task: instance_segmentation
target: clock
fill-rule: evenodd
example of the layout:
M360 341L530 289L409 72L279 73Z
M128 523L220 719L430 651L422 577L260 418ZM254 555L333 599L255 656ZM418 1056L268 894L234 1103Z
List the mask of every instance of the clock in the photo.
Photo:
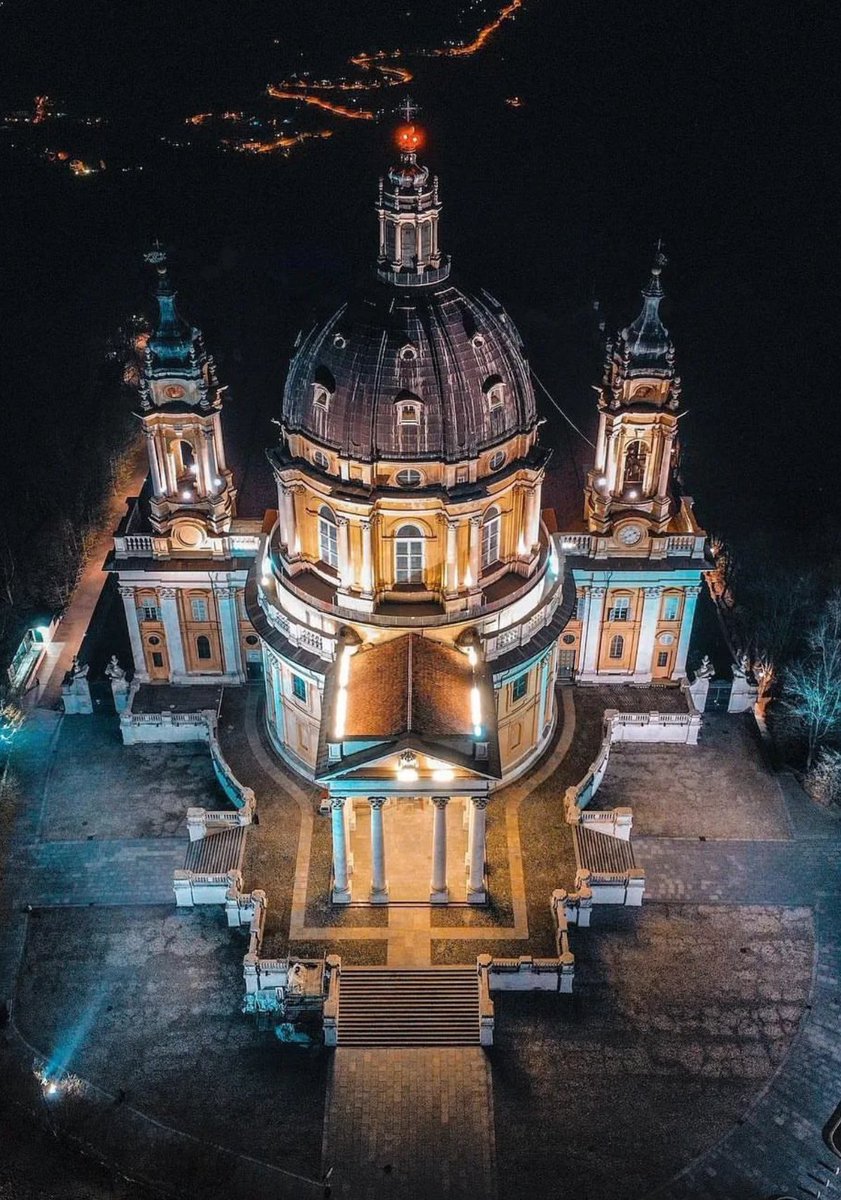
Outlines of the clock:
M172 384L167 386L163 389L165 397L169 400L177 400L182 398L185 394L185 389L179 385Z
M618 539L623 545L630 546L637 545L641 540L643 536L643 530L639 525L633 524L629 524L623 526L618 532Z

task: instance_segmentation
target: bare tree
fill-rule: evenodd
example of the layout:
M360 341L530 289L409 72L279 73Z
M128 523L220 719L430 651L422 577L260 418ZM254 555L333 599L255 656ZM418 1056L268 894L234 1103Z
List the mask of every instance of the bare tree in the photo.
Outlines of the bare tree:
M784 672L784 702L799 719L807 735L807 769L812 767L817 750L826 739L841 728L841 588L835 588L830 594L817 620L807 635L805 653L793 662Z

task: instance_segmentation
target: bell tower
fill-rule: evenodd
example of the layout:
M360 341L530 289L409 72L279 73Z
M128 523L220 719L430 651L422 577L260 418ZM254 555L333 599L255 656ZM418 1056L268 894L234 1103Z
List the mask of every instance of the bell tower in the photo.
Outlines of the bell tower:
M658 312L663 296L661 273L666 260L658 244L650 279L642 293L643 307L633 324L621 330L614 341L608 342L603 382L595 389L598 395L599 425L594 467L588 474L585 490L585 518L591 533L617 537L620 542L641 541L643 526L652 534L664 533L680 504L674 493L673 469L677 452L677 425L681 386L675 367L674 347Z
M212 535L228 532L235 509L236 494L225 456L221 420L223 386L219 386L214 359L207 354L201 332L183 321L175 308L175 293L169 278L165 252L158 244L144 258L157 269L156 301L159 315L146 347L140 373L140 417L147 442L152 479L151 524L162 535L183 524L185 546L190 544L189 527L193 528L197 545L203 538L202 532Z

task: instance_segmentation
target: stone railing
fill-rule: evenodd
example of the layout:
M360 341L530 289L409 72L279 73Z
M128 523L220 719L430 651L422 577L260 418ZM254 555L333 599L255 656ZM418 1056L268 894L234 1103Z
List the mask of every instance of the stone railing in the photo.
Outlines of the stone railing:
M120 558L133 557L151 557L163 559L183 554L183 548L173 548L169 538L148 534L127 534L114 536L115 555ZM204 552L206 557L221 559L232 557L253 557L257 552L260 542L259 533L250 534L240 533L209 540Z
M337 955L328 955L326 959L327 977L327 991L323 1011L323 1033L325 1046L335 1047L338 1043L338 1030L340 995L341 957Z
M607 710L605 714L605 725L609 727L609 736L612 741L627 741L688 744L696 746L701 726L701 714L697 711L685 713L662 713L654 711L646 713L621 713L614 710Z
M256 800L254 792L251 788L240 783L233 773L222 752L217 735L218 722L214 713L212 719L209 723L208 738L211 760L217 781L228 798L247 819L240 820L239 824L250 824L256 807Z
M293 621L268 599L263 588L257 586L257 600L260 608L269 624L293 646L303 648L327 660L332 660L335 655L337 641L336 637Z
M180 869L173 873L173 886L176 907L192 907L198 905L219 904L226 906L230 895L240 895L242 886L242 877L239 871L232 870L225 873L198 873Z
M568 994L572 991L574 972L574 957L567 946L564 954L556 958L535 958L529 954L513 958L504 958L488 955L481 955L476 963L487 966L490 991L505 990L545 990Z
M622 840L629 840L633 821L632 809L628 807L618 807L614 809L599 811L581 810L576 803L574 811L568 808L569 817L575 818L569 822L571 823L596 827L601 832Z
M657 560L666 557L680 557L704 560L706 539L704 534L686 533L651 538L648 558ZM610 537L574 532L567 532L559 534L561 549L568 554L598 559L609 557L611 542Z
M494 1020L494 1004L490 994L490 968L489 964L493 961L490 955L480 955L477 961L477 970L479 985L479 1004L478 1008L479 1036L480 1046L493 1046Z
M574 924L582 928L590 927L593 900L591 889L586 882L579 881L576 890L557 889L552 892L550 903L556 927L556 948L559 957L569 952L568 927Z
M141 685L134 681L130 688L126 705L120 716L120 730L124 745L147 743L166 743L200 741L205 743L209 740L216 718L216 713L212 710L200 709L193 712L174 712L167 710L149 713L137 713L133 711L134 700Z
M252 798L249 804L235 812L221 812L209 810L201 807L191 807L187 809L186 819L189 838L191 842L199 840L214 830L248 825L252 822L255 803L252 792Z

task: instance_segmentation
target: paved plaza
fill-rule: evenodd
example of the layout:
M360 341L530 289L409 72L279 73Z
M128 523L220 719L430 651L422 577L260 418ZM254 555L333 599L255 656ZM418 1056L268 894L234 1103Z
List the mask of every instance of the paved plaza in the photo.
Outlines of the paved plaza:
M699 747L619 747L604 783L611 801L635 808L635 855L648 874L643 910L597 909L591 929L571 931L577 970L573 996L497 994L493 1050L287 1052L240 1014L242 938L215 910L175 911L170 883L187 845L177 805L222 806L203 746L121 748L113 717L73 717L36 709L23 730L4 778L0 811L5 882L0 984L14 1005L1 1062L5 1093L36 1102L25 1075L36 1052L61 1057L89 1084L85 1097L62 1113L63 1133L100 1149L136 1177L160 1183L167 1173L187 1169L194 1194L316 1196L322 1172L332 1166L335 1196L437 1195L450 1197L587 1196L756 1200L805 1185L827 1155L820 1130L841 1099L841 931L841 830L837 819L812 804L788 775L771 775L740 717L706 721ZM279 765L262 736L257 688L229 692L223 701L221 738L235 774L257 792L261 822L248 832L245 883L268 891L270 952L341 953L345 961L406 965L471 961L477 952L545 953L553 936L547 896L574 870L562 805L563 790L582 776L601 742L601 713L618 699L597 689L564 689L554 744L538 771L494 796L489 824L491 909L357 908L337 912L318 899L329 872L329 822L318 813L318 793Z

